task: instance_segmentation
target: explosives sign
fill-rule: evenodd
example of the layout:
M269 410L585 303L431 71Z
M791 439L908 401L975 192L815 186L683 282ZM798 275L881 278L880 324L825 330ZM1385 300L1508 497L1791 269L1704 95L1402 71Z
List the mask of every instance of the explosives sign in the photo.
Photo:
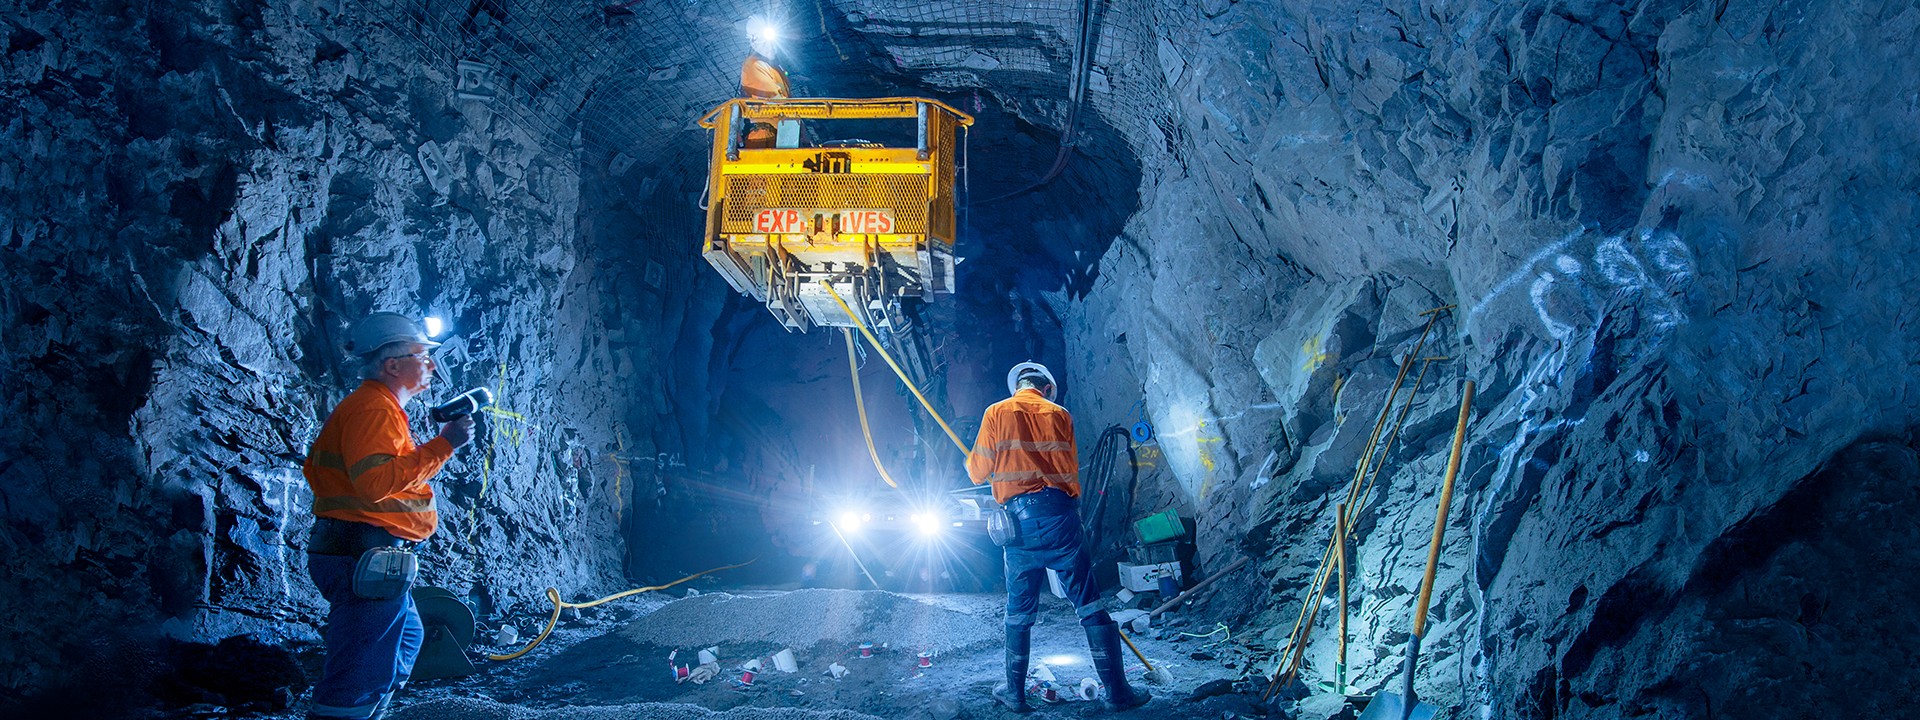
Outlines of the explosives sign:
M765 234L789 234L807 232L804 214L798 209L762 209L755 215L754 232Z
M753 233L762 234L799 234L813 232L812 221L817 213L809 210L768 208L755 213ZM835 215L837 232L849 234L882 234L896 232L893 214L887 210L869 209L838 210Z
M844 233L872 234L894 232L894 222L891 213L883 210L844 210L839 213L839 230Z

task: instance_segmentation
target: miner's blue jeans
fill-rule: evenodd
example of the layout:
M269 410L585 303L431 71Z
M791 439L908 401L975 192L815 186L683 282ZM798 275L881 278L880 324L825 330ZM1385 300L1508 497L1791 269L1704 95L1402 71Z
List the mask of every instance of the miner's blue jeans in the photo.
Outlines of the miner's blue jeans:
M1076 503L1059 489L1038 490L1038 502L1019 502L1024 496L1010 500L1010 504L1025 508L1019 519L1022 541L1018 547L1004 547L1005 580L1008 592L1005 624L1009 626L1031 626L1036 620L1040 594L1047 586L1047 569L1054 570L1083 625L1102 624L1110 620L1099 604L1099 594L1092 577L1090 556L1084 545Z
M308 554L309 573L330 607L323 633L327 655L321 679L314 688L309 718L366 720L384 715L393 696L407 681L424 639L424 630L410 592L388 600L367 600L352 593L352 578L357 558L350 556Z

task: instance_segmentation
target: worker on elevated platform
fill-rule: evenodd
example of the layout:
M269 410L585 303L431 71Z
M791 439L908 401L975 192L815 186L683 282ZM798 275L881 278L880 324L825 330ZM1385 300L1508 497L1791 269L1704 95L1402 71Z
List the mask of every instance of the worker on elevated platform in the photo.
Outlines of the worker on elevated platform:
M1007 378L1012 397L988 407L966 466L974 484L992 483L993 497L1017 519L1017 533L1003 545L1008 596L1005 623L1005 681L991 692L996 700L1015 712L1029 712L1024 689L1031 647L1031 632L1048 569L1056 572L1085 629L1097 676L1107 689L1106 706L1109 710L1128 710L1150 701L1150 693L1130 687L1125 677L1118 626L1099 604L1099 593L1092 577L1090 556L1084 546L1078 511L1077 451L1070 413L1054 402L1057 386L1049 370L1036 362L1023 362L1013 367Z
M771 24L756 18L750 25L751 39L750 52L743 64L741 83L741 92L744 97L758 99L785 99L791 97L791 87L785 72L773 60L779 49L779 30ZM779 128L772 124L755 122L748 127L741 147L751 149L775 147Z

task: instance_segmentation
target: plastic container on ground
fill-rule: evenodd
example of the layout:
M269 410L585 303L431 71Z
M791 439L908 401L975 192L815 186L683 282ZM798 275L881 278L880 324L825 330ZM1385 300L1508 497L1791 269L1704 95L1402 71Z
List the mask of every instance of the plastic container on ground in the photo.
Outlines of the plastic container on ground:
M1163 577L1171 577L1177 582L1183 577L1179 562L1140 565L1121 562L1117 563L1120 582L1123 587L1136 593L1160 592L1159 579Z
M1170 509L1138 520L1134 524L1139 541L1144 544L1158 543L1179 538L1185 536L1185 527L1176 511Z

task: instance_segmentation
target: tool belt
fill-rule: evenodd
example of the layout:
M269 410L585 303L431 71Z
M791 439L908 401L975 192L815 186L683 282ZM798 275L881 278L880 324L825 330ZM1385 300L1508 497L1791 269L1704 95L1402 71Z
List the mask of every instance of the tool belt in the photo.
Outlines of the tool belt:
M367 600L389 600L405 594L412 586L418 571L418 559L410 550L412 543L393 536L384 529L373 525L327 518L317 518L310 537L309 552L313 554L358 557L351 583L354 595Z
M1021 532L1020 521L1075 513L1074 499L1062 491L1054 488L1045 488L1010 498L1004 505L987 512L987 528L990 540L1000 547L1018 548L1025 546L1025 538Z
M1019 495L1009 499L1005 506L1018 520L1025 520L1069 514L1076 512L1075 500L1063 491L1053 487L1049 487Z

